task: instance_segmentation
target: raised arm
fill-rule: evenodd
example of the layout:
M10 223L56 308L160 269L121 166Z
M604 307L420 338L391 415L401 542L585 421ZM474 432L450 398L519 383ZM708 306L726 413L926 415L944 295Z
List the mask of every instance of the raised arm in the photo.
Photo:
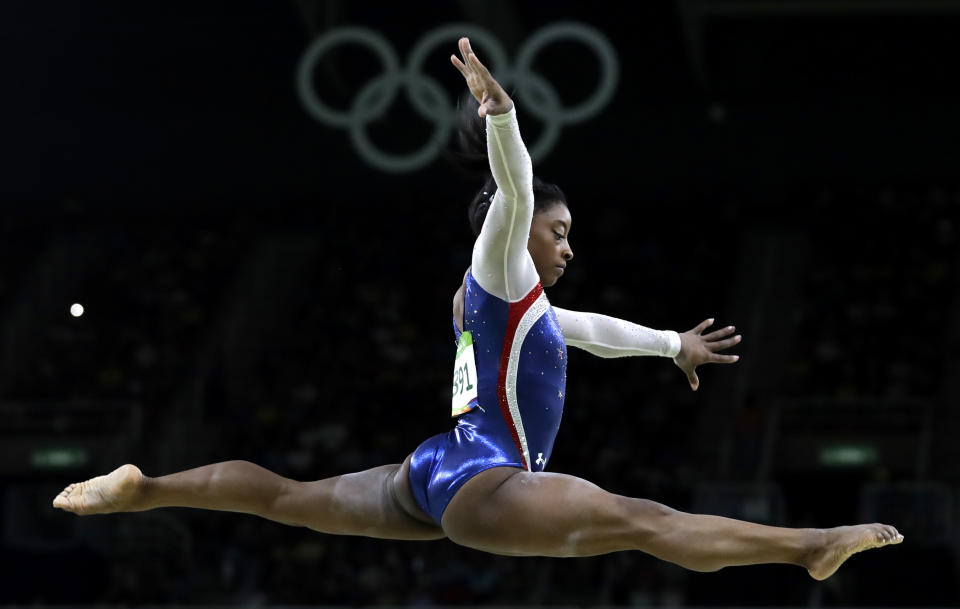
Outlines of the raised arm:
M472 257L473 275L484 290L509 302L520 300L537 284L539 278L527 248L534 206L532 187L533 172L530 158L521 138L513 102L473 52L468 39L462 38L459 43L463 61L453 55L450 59L464 77L471 92L480 104L478 114L486 119L487 147L491 170L497 186L480 234L475 244Z
M696 391L700 384L695 368L705 363L735 363L740 356L716 353L740 343L741 335L730 337L735 331L735 326L728 326L707 334L702 333L713 323L713 319L705 320L689 331L683 333L656 330L604 315L571 311L553 307L568 345L577 347L598 356L607 358L646 355L653 355L673 358L674 363L685 373L692 389Z

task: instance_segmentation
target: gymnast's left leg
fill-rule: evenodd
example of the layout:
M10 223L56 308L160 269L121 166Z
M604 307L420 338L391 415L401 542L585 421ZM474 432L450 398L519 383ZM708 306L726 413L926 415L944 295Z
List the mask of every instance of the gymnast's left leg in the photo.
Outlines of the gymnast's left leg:
M390 539L425 540L444 538L444 533L415 503L408 483L409 457L401 464L387 465L356 473L343 475L312 482L300 482L283 477L248 461L226 461L156 478L146 477L135 465L125 465L106 475L66 487L53 501L54 506L80 515L143 511L163 507L185 507L246 513L293 526L301 526L325 533L356 535Z
M533 473L511 467L496 467L480 473L467 482L450 501L442 517L442 526L449 539L459 544L498 554L566 557L587 556L626 550L639 550L695 571L714 571L729 566L769 563L793 564L804 567L814 579L826 579L853 553L902 541L903 537L891 526L877 523L827 529L796 529L768 526L716 516L685 513L649 500L614 495L585 480L567 475L551 473Z

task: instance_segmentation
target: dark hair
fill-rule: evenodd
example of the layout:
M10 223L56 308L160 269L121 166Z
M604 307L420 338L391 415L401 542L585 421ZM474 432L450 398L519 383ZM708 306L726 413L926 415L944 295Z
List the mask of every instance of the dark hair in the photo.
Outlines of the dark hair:
M478 102L469 94L460 101L457 115L460 152L451 154L452 160L469 174L484 177L484 183L474 196L468 207L468 216L471 228L475 236L479 234L497 189L496 183L489 170L486 142L486 121L477 115ZM568 204L566 198L559 186L545 182L534 174L532 182L534 198L534 214L548 209L558 203Z
M474 236L479 236L482 227L497 187L492 176L487 179L482 189L475 194L468 208L468 216ZM568 205L563 191L557 185L545 182L536 176L533 176L534 214L544 211L559 203Z

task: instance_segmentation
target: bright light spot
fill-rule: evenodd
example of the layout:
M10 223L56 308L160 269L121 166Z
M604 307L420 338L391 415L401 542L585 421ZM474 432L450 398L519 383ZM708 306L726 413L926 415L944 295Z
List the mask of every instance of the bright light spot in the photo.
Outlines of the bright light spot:
M83 315L84 311L84 307L79 303L75 303L71 305L70 310L71 315L75 317L79 317Z

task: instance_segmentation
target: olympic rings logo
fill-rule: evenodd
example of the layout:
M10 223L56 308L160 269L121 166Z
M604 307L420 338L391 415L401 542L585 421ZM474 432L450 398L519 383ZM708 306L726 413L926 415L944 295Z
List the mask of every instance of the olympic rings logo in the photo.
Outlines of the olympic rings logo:
M524 99L523 111L536 116L545 126L538 140L527 147L533 160L544 158L557 142L562 126L583 122L599 114L613 96L619 75L617 54L608 39L597 29L579 22L558 22L536 31L518 51L515 63L510 68L506 51L497 39L485 29L467 23L453 23L441 26L427 33L414 45L405 67L401 67L396 53L387 39L375 31L361 27L343 27L322 35L312 42L298 62L296 83L300 99L308 113L317 120L331 126L348 129L353 146L368 163L386 172L399 173L415 171L431 163L449 140L455 121L455 111L447 94L437 81L421 72L429 53L441 43L453 43L466 34L483 52L482 59L505 88L513 87L520 99ZM316 63L330 49L345 43L353 43L368 47L378 57L384 71L359 91L346 111L334 109L321 100L314 89L313 76ZM584 101L572 107L564 107L554 87L542 76L532 70L533 59L548 45L563 39L581 43L596 55L600 64L600 79L597 89ZM433 136L422 148L405 155L389 154L377 148L367 135L366 128L369 123L383 116L403 87L413 107L422 117L435 125Z

